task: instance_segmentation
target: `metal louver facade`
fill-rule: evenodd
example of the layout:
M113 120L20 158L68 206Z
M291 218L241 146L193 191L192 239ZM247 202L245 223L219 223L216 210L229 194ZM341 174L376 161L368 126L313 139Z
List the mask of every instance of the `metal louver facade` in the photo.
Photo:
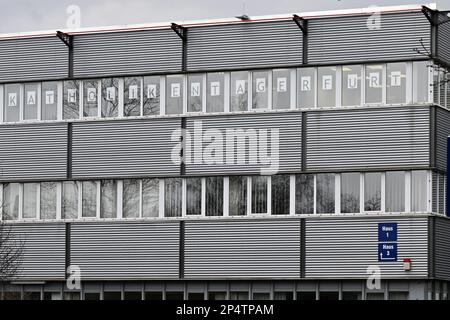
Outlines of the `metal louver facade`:
M450 40L448 34L449 36L450 30L450 23L447 16L443 20L443 16L437 19L440 23L437 28L437 36L436 34L437 42L437 54L438 58L445 62L445 63L450 64Z
M445 110L446 109L436 107L436 123L435 127L436 133L436 166L441 170L446 171L447 167L447 138L450 134L450 116L449 111Z
M436 239L434 245L434 270L436 278L449 279L450 277L450 269L449 265L450 257L450 249L449 245L450 239L450 220L446 218L435 218L434 234Z

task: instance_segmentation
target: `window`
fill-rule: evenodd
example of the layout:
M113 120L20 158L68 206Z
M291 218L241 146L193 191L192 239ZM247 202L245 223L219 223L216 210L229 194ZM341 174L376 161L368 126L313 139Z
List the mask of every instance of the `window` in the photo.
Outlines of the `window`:
M256 214L267 213L267 201L268 195L267 176L255 176L250 178L252 183L251 187L252 193L251 205L252 210L251 212Z
M411 196L412 202L412 212L423 212L427 211L427 171L423 170L419 170L417 171L412 171L412 192Z
M381 173L364 173L364 211L381 211Z
M133 292L131 291L127 292L126 290L124 293L124 300L142 300L142 292L138 291Z
M144 77L144 93L143 114L144 116L153 115L160 115L160 98L161 100L160 93L160 76L150 76L148 77Z
M98 92L99 80L92 80L88 81L83 81L83 117L98 117Z
M386 172L386 212L405 212L405 171L392 171L390 172Z
M268 88L271 88L269 81L269 71L254 71L252 74L252 109L266 109L270 106L268 105L269 101Z
M365 86L365 102L368 104L381 104L383 101L383 80L384 76L383 71L383 65L367 65L366 70L365 79L366 77Z
M163 296L162 292L145 292L145 300L162 300Z
M318 107L330 107L336 105L336 67L318 67Z
M124 108L123 112L125 117L130 116L141 116L141 99L142 77L128 77L124 79Z
M63 90L64 94L63 99L63 119L79 119L79 103L80 99L79 94L80 96L79 89L79 81L73 80L68 81L63 81Z
M297 107L316 107L316 102L315 98L316 96L316 73L315 68L300 68L297 72Z
M217 73L207 73L207 97L206 112L224 112L224 100L225 96L224 91L225 90L224 86L225 82L224 77L224 72Z
M3 213L3 220L18 220L19 216L19 203L20 183L7 183L3 185L3 205L2 209Z
M39 184L35 183L24 183L23 186L23 218L28 219L28 218L32 218L36 219L37 217L37 213L39 209L38 206L38 190Z
M319 300L323 300L327 301L332 300L339 300L339 292L334 292L330 291L328 292L324 291L326 292L320 292L319 295Z
M295 190L296 196L295 194L296 200L296 208L295 210L296 214L310 214L314 213L314 175L310 174L300 174L296 176L296 185Z
M121 293L120 291L112 292L105 291L103 294L103 300L121 300Z
M226 296L227 296L226 292L208 292L208 300L226 300Z
M40 185L40 219L56 219L57 211L57 182L41 182Z
M384 300L384 293L372 292L367 292L366 295L366 300Z
M66 181L62 183L62 192L63 196L62 203L62 219L74 219L78 218L78 205L79 183L72 181Z
M4 86L4 105L3 103L4 111L4 122L16 122L20 121L20 116L21 100L20 96L21 92L21 84L8 84Z
M238 72L231 72L231 103L230 101L231 107L231 111L244 111L248 110L248 71L240 71Z
M284 292L279 292L275 291L273 300L293 300L293 292L288 292L290 291Z
M38 119L38 111L39 95L38 97L39 89L39 84L33 83L29 84L25 84L24 89L24 108L23 119L26 120L34 120Z
M183 75L172 75L166 77L166 114L183 114L183 97L184 93L183 88Z
M290 175L275 175L271 177L271 183L272 187L271 188L272 192L271 202L272 214L289 214L290 210Z
M137 179L124 179L123 182L123 218L135 218L139 217L139 213L140 191L140 181Z
M331 173L325 173L323 174L317 174L316 177L317 192L316 199L316 213L335 213L335 174Z
M362 67L359 65L346 65L342 67L342 106L357 106L361 105L361 75Z
M101 196L100 203L100 218L117 218L117 180L100 180L100 192Z
M230 300L248 300L249 298L249 293L247 292L241 291L243 292L230 292Z
M205 212L206 216L223 216L223 177L206 177L206 186L205 190L206 194L206 208Z
M387 103L389 104L406 103L406 63L387 63L387 81L386 85L387 89L386 95Z
M341 173L341 213L360 213L360 173Z
M101 117L105 118L108 117L118 117L118 113L119 99L118 95L119 89L119 78L107 78L101 80L101 89L102 95L101 93L102 98L101 103Z
M247 177L239 176L229 176L229 215L234 216L247 215Z
M143 217L159 217L159 179L143 179L142 182L142 213Z
M201 215L201 197L202 183L201 178L187 178L186 181L186 215Z
M414 96L413 101L418 103L425 102L429 102L428 95L430 88L428 81L428 76L430 68L428 61L418 61L413 63L413 92Z
M96 217L97 199L97 183L94 181L83 181L82 184L82 216L83 218L88 217Z
M342 300L361 300L362 294L361 292L357 292L345 291L343 292L342 293Z
M202 102L203 100L203 75L199 74L188 75L188 99L187 112L201 112L203 108Z
M184 293L182 292L166 292L166 295L165 300L183 300L184 298Z
M182 216L182 179L178 178L169 178L164 180L165 188L165 204L164 208L166 217L178 217Z
M311 301L316 300L316 292L314 292L310 291L312 292L297 292L297 300Z
M254 292L253 295L253 300L270 300L270 293L266 292L268 293L260 292Z
M291 82L290 78L291 70L287 69L279 69L273 70L272 91L272 109L289 109L291 105Z
M58 82L43 82L41 86L41 120L57 120L58 116Z

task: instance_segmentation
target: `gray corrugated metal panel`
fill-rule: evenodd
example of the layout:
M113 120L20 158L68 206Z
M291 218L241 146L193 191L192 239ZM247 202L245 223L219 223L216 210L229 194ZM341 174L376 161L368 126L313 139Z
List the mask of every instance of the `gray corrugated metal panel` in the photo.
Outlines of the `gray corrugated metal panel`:
M66 177L67 159L67 124L63 123L57 124L36 124L8 125L0 126L0 181L11 181L23 179L60 179Z
M232 68L241 68L271 66L282 66L302 63L302 32L292 20L287 21L281 21L258 23L246 23L231 25L196 27L189 28L188 33L188 49L187 62L188 70Z
M430 49L430 23L420 11L413 13L391 13L381 14L381 29L369 29L367 23L370 16L366 15L360 16L350 16L314 19L308 20L308 63L330 63L356 61L360 61L419 58L424 57L412 50L416 48L421 48L420 40L422 39L425 47Z
M174 72L181 71L182 57L182 41L172 29L162 29L160 30L151 30L78 35L74 36L74 76L78 77L87 76L117 75L124 74L159 72Z
M443 174L439 174L438 187L438 213L443 214L445 214L444 208L445 200L445 190L444 181L445 177Z
M17 277L17 281L28 280L65 280L65 226L63 223L55 224L42 223L36 224L30 224L15 224L11 225L11 230L15 240L23 243L23 253L21 259L21 263Z
M428 235L427 217L407 218L395 217L385 217L371 218L342 218L320 219L306 219L306 278L367 278L367 267L372 266L380 266L382 278L397 277L426 277L428 272L427 259L428 249L427 245ZM398 222L398 262L378 262L378 225L382 222ZM403 258L412 258L412 270L408 272L403 271Z
M117 280L121 279L134 280L165 278L178 278L179 264L179 223L175 222L129 222L93 223L73 223L71 227L71 264L80 266L83 280L92 280L96 279L107 280Z
M429 133L430 129L430 121L429 108L418 107L404 108L386 108L351 110L341 110L321 112L309 112L307 126L307 169L355 168L409 166L428 166L430 161L429 155L430 143Z
M447 138L450 134L450 113L448 110L441 108L437 108L436 119L436 164L439 169L446 171L447 169Z
M437 38L437 54L438 58L449 64L450 64L450 23L446 23L440 24L438 27Z
M0 82L9 81L39 80L61 78L68 76L68 49L63 42L55 36L53 37L45 37L22 39L0 40Z
M435 235L434 233L435 241L434 255L435 269L435 276L438 278L442 278L450 281L450 267L449 263L450 259L450 219L446 218L437 217L435 221Z
M274 164L273 168L278 168L279 173L301 169L301 130L302 123L301 119L302 115L300 112L288 112L286 113L269 113L238 115L233 115L206 117L198 117L188 118L186 127L191 136L191 140L195 140L194 129L195 122L201 123L203 135L208 130L220 130L223 138L223 162L215 164L206 164L204 160L199 164L195 157L195 153L194 142L191 142L191 163L186 163L186 175L190 174L194 175L198 174L251 173L260 173L262 168L269 168L271 164L261 164L260 158L256 164L250 164L248 160L249 152L248 139L246 139L246 144L245 148L246 158L245 163L237 164L237 157L236 138L233 153L234 164L227 161L227 152L226 145L230 142L226 137L226 130L237 130L241 129L247 132L251 129L256 131L258 141L253 141L258 147L258 156L260 151L259 144L265 132L260 130L267 130L267 154L270 156L276 149L272 149L271 136L275 137L276 131L278 128L279 140L278 138L279 150L278 164ZM212 142L203 141L203 148L209 146Z
M72 159L72 177L77 178L140 176L166 176L179 174L179 164L172 163L171 152L177 142L171 142L171 135L173 131L180 128L180 121L177 117L168 119L149 119L114 121L78 122L73 124Z
M300 220L282 220L266 220L252 221L246 220L236 221L186 222L185 237L185 279L212 278L300 278Z

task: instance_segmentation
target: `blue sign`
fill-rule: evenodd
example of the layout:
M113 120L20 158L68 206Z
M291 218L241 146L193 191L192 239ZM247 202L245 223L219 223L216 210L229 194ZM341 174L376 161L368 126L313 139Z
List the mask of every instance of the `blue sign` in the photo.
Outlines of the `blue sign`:
M378 246L378 260L379 262L392 261L397 261L397 243L379 243Z
M397 241L397 223L379 223L378 226L378 241L380 242L384 242Z

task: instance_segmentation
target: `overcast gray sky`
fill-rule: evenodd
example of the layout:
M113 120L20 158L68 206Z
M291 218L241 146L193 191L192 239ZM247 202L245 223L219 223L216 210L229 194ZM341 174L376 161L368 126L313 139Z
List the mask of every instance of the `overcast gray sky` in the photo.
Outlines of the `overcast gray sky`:
M359 8L374 5L383 6L405 4L416 4L420 3L413 0L283 0L0 0L0 33L9 33L66 28L67 15L66 10L69 5L78 5L81 10L81 27L103 26L168 21L231 17L241 14L245 4L245 12L248 16L337 9ZM438 1L428 1L437 3L439 9L450 9L450 0L442 0Z

